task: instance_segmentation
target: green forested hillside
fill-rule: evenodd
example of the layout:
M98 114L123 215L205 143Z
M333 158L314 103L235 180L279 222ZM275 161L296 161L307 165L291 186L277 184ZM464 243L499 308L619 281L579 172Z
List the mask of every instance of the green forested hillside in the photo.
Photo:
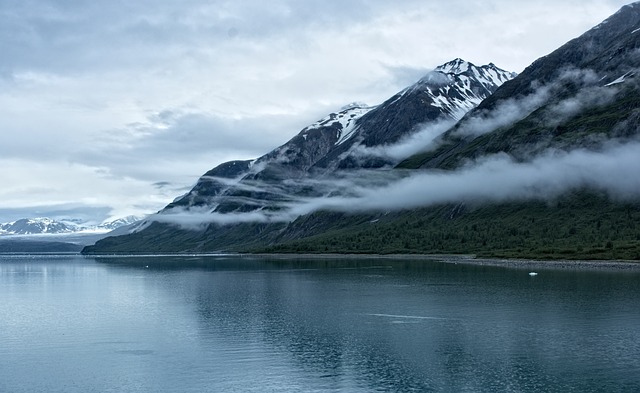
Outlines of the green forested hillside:
M478 206L459 204L451 204L405 211L362 215L351 215L343 213L319 212L301 217L288 224L240 224L224 226L211 226L206 230L198 231L182 229L164 224L155 224L145 231L122 238L105 238L98 243L100 253L191 252L212 252L225 251L240 252L406 254L410 253L433 254L474 254L480 256L549 259L640 259L640 202L620 202L592 192L579 191L550 202L518 202ZM87 247L84 252L93 253L93 247Z
M590 193L581 192L571 194L551 203L543 202L512 203L484 206L449 205L390 214L358 225L347 225L343 228L259 249L267 252L352 253L447 253L472 254L480 256L548 259L640 259L640 203L628 203L614 202L603 196Z

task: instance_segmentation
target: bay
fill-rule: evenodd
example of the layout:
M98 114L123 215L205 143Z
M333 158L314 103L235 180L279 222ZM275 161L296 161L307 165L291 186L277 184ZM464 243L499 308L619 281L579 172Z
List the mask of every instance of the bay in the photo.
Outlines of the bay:
M433 260L362 258L287 259L226 256L140 256L93 258L74 255L0 255L0 392L371 392L497 392L617 392L640 391L640 273L636 271L608 271L540 269L535 277L521 269L446 263Z

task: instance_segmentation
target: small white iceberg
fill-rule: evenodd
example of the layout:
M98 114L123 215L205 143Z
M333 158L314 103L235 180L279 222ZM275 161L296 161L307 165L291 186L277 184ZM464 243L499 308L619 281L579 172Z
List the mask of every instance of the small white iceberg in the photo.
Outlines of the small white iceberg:
M529 275L532 276L536 276L539 274L536 272L529 272Z

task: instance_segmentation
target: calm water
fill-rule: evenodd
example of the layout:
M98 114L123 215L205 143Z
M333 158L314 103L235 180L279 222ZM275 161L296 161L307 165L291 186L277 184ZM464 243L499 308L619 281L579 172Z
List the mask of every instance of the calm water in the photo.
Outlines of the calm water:
M443 391L449 392L640 392L640 274L541 270L534 278L522 270L437 263L382 260L298 260L236 259L220 257L84 258L77 256L0 256L0 392L322 392L326 391L367 392Z

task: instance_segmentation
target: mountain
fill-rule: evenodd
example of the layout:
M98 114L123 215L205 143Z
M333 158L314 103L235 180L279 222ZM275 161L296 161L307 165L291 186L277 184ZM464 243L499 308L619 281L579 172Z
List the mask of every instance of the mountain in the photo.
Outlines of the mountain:
M308 177L316 178L344 169L392 167L399 160L374 152L376 147L394 144L415 133L426 124L453 123L497 89L503 83L515 75L492 64L478 67L459 58L436 68L413 85L401 91L380 105L372 107L357 103L351 104L306 127L288 142L256 160L250 161L233 161L222 164L203 175L192 190L166 207L160 214L169 214L180 209L204 209L211 213L247 212L262 209L278 209L278 205L289 203L295 198L321 195L327 190L309 186ZM270 187L263 186L266 181Z
M77 231L78 228L75 224L59 222L48 218L42 218L26 219L27 218L8 223L0 224L0 234L5 235L24 235L50 233L71 233Z
M640 190L631 171L639 165L640 93L636 76L640 62L640 2L626 6L599 25L545 57L540 58L517 77L492 65L477 67L458 59L437 68L418 82L378 106L353 105L305 128L288 143L255 161L239 161L223 164L202 177L190 193L176 200L137 231L125 236L106 238L85 249L84 253L207 251L383 253L468 253L493 256L543 258L617 258L640 259Z
M6 223L0 223L0 252L10 253L51 252L79 252L84 246L92 244L106 236L113 236L127 233L132 228L142 219L135 216L130 216L106 221L100 224L88 223L80 219L68 218L59 220L43 217L18 220Z
M0 223L0 236L7 235L28 235L51 234L71 234L85 232L107 232L123 226L129 225L141 220L141 217L133 216L129 216L104 222L98 225L84 223L80 220L69 219L61 220L57 220L45 217L33 218L25 218L6 223Z

